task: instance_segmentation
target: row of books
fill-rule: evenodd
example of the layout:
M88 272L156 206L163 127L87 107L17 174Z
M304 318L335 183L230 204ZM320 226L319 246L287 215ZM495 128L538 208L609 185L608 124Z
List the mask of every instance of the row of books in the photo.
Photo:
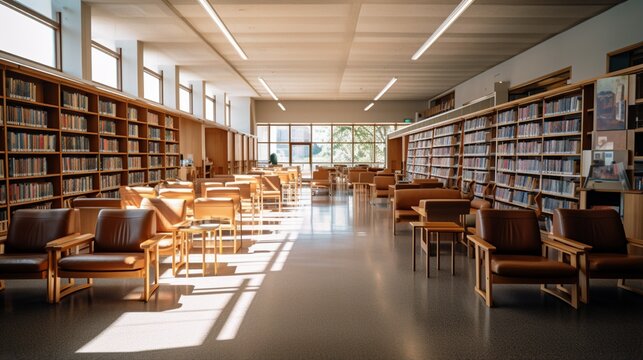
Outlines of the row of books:
M159 125L159 115L155 113L149 112L147 112L147 123L150 124L155 125Z
M484 193L485 185L481 184L475 184L473 188L474 194L475 196L482 197L484 196Z
M128 140L128 151L131 153L136 153L140 152L140 150L139 141L135 140Z
M100 120L98 124L99 126L99 132L103 134L112 134L112 135L116 134L116 122L112 120Z
M88 137L80 135L63 135L61 143L62 150L63 152L67 151L72 152L90 152L90 140Z
M541 163L540 159L534 159L530 158L526 159L522 158L517 159L517 164L516 171L526 172L533 173L540 173L541 169Z
M141 171L139 172L132 172L128 173L128 184L131 185L136 185L140 184L145 183L145 171Z
M4 178L5 177L4 160L5 159L0 158L0 178Z
M167 169L166 172L166 179L174 179L178 178L178 169Z
M578 174L580 162L576 159L544 159L542 165L543 174L575 175Z
M452 173L452 169L448 168L437 168L433 167L435 168L431 168L431 175L441 177L450 177Z
M48 124L48 116L47 111L34 109L28 107L16 106L7 106L7 124L13 125L34 127L39 128L47 128Z
M162 171L160 170L151 170L148 172L149 182L157 182L162 180Z
M179 146L179 144L166 144L166 153L169 154L176 154L180 153Z
M416 141L428 139L432 138L433 130L428 130L430 131L425 131L423 132L410 135L409 140L410 141Z
M517 143L517 155L534 154L540 154L542 150L542 143L539 141L522 141Z
M9 97L14 98L32 101L37 101L36 95L37 93L37 88L35 82L25 81L25 80L8 77L6 81L8 94Z
M422 140L410 144L410 145L409 149L426 148L430 148L432 145L432 140Z
M524 191L518 190L514 190L513 193L513 202L524 206L532 206L534 203L534 195L531 193Z
M9 200L12 204L32 201L36 201L48 199L54 197L54 187L52 182L23 182L19 183L9 183Z
M438 138L433 140L433 147L440 146L457 145L459 144L459 140L457 136L446 136L448 137L444 137Z
M76 177L63 179L63 194L66 195L91 191L93 190L93 176L89 175L88 176Z
M143 166L142 157L128 157L128 169L141 169Z
M516 121L516 112L513 110L509 110L502 112L498 113L497 118L497 123L498 125L512 123Z
M532 122L528 123L518 124L518 137L524 137L541 136L542 134L541 124L538 122Z
M132 107L128 107L127 112L127 117L129 120L133 120L138 121L138 111L137 109Z
M515 154L515 143L513 142L505 142L497 144L497 154L500 155L504 155L511 156Z
M162 167L163 165L163 157L161 156L150 156L149 159L149 167Z
M110 175L101 175L100 180L101 189L111 188L116 187L121 185L121 175L119 174L112 174Z
M467 143L481 142L486 141L490 141L491 139L491 132L489 131L476 131L478 132L474 132L465 134L464 138L464 142Z
M64 173L84 172L91 171L96 171L98 168L98 161L96 157L75 157L65 156L62 158L63 170Z
M89 100L88 96L80 93L74 92L70 92L63 90L62 95L62 106L68 108L86 111L88 111L89 107Z
M501 187L497 187L495 191L495 199L508 202L511 202L512 198L512 190L508 188Z
M514 159L502 158L501 158L497 160L497 169L500 170L510 171L514 171L515 161Z
M172 130L165 130L165 140L168 141L177 141L176 136L176 132Z
M458 123L453 124L435 129L434 130L434 137L453 134L459 132L460 128Z
M86 117L82 115L71 114L62 112L60 116L60 126L62 130L86 131L88 130Z
M488 169L490 164L490 162L488 158L484 157L471 157L467 158L464 158L463 162L463 166L466 167L473 167L479 169ZM447 159L453 159L451 158L444 158Z
M581 145L580 139L553 139L544 141L543 145L544 153L560 153L579 154Z
M109 101L103 100L99 100L98 107L99 105L99 113L103 115L114 116L115 118L116 114L116 103Z
M454 159L453 157L439 157L437 158L433 158L432 161L432 165L437 166L452 166L455 164Z
M546 192L558 194L568 196L575 196L576 183L572 181L565 181L557 179L544 178L542 182L542 190Z
M473 118L475 119L466 120L464 123L464 128L465 132L474 130L478 129L482 129L488 127L492 125L492 118L488 116L482 116L484 117Z
M122 170L123 168L123 162L121 157L109 156L102 156L101 159L101 170Z
M516 206L500 202L494 202L494 209L509 210L523 209L520 207Z
M465 145L464 148L464 154L467 155L479 155L484 156L489 155L490 151L490 145L488 144L474 144L472 145Z
M516 175L511 186L519 187L532 190L533 191L538 191L539 187L539 177L535 176L521 175Z
M518 119L519 121L523 121L535 119L539 118L541 115L541 104L537 103L533 103L523 107L519 107L518 112Z
M8 147L9 151L21 152L22 151L27 152L56 151L56 135L52 134L30 133L8 131Z
M458 156L457 152L455 152L453 147L443 147L441 148L436 148L432 149L432 155L435 156Z
M550 134L571 133L575 133L580 132L580 127L581 123L579 117L574 119L569 119L551 121L549 120L544 121L543 132L545 135Z
M464 181L470 181L474 180L478 183L485 183L489 182L490 178L490 173L487 171L483 171L473 170L463 169L462 176Z
M497 130L497 136L496 134L497 139L513 139L515 134L515 126L511 125L513 126L507 126L499 127Z
M168 128L174 128L174 118L168 115L166 115L165 120L165 127Z
M117 190L103 191L101 193L101 197L105 198L118 199L120 198L120 194L118 188Z
M419 149L415 150L415 155L416 157L429 156L431 155L431 149L427 148L422 148L424 149Z
M507 173L497 172L495 178L496 185L497 184L507 186L514 186L514 175Z
M578 202L573 200L561 199L544 196L543 195L542 204L543 211L549 212L553 212L556 208L578 209Z
M118 139L99 138L99 150L102 152L119 152L119 143Z
M161 139L161 129L159 128L154 128L150 127L152 128L148 128L149 136L150 139L154 139L159 140Z
M159 142L154 142L150 141L149 143L148 141L148 149L150 153L161 153L161 143Z
M0 204L4 205L7 201L7 194L6 185L4 184L0 184ZM0 220L4 220L2 219L1 218L1 214L0 216ZM6 211L4 211L5 213L5 217L6 215Z
M42 176L47 174L47 157L18 157L20 158L8 157L8 172L10 177L38 176Z
M133 137L139 137L139 126L136 124L128 124L128 136Z
M574 96L561 98L551 101L547 101L545 104L545 115L558 115L571 112L577 112L581 111L582 99L582 95L578 95Z

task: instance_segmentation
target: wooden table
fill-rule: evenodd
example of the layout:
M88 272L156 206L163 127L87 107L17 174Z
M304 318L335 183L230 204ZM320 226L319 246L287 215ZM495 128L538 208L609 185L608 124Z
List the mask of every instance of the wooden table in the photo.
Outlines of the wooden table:
M416 231L418 228L423 229L421 240L420 242L422 251L426 252L426 276L429 277L430 273L429 261L430 255L430 235L434 233L437 234L436 239L436 259L437 269L440 270L440 255L439 246L440 242L439 235L442 233L449 233L453 236L464 233L464 228L456 223L454 222L434 222L426 221L427 215L425 208L417 206L413 206L412 209L420 215L422 221L416 222L411 222L412 230L412 268L415 272L416 264L416 256L415 252L416 242ZM455 239L453 239L451 246L451 273L455 275L455 260L454 251ZM425 232L429 235L425 237L424 232Z
M222 238L222 228L219 223L204 223L197 221L193 221L189 224L178 228L178 232L181 240L186 250L185 266L186 270L186 279L189 274L189 251L190 247L188 243L193 239L188 238L191 237L195 234L200 234L202 242L202 270L203 276L205 276L206 270L206 262L205 258L206 252L206 243L208 235L214 233L218 230L220 242ZM218 269L218 263L216 245L216 239L214 248L213 246L214 260L214 274L217 275Z

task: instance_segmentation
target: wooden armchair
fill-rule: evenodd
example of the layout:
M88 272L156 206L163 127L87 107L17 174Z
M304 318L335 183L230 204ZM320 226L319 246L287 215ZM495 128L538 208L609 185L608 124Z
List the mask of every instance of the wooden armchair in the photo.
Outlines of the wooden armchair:
M414 206L419 206L421 200L428 199L460 199L460 192L456 190L444 189L427 189L421 188L419 189L407 189L395 190L392 211L393 235L397 235L396 228L397 228L396 224L403 221L411 221L419 218L419 214L411 208Z
M273 199L277 200L279 212L283 211L282 210L282 193L281 182L279 177L275 175L267 175L262 177L262 181L261 192L262 203L264 203L265 199Z
M73 209L51 209L47 210L24 209L15 211L12 215L8 232L0 238L0 253L0 279L47 279L47 299L50 303L54 301L55 284L51 275L51 263L46 248L48 242L55 241L61 241L71 239L81 234L74 233L75 223L75 215ZM5 288L4 282L0 280L0 291Z
M209 197L207 198L199 198L195 200L195 208L194 219L198 221L217 220L221 221L221 226L219 228L219 253L223 253L223 240L221 234L221 230L225 227L232 231L234 236L233 241L233 250L235 254L241 246L237 247L236 228L236 224L237 206L231 197ZM222 222L227 220L228 224ZM202 245L205 246L205 241Z
M157 197L155 188L142 186L138 187L121 186L119 189L119 192L122 203L122 208L139 208L143 198L150 198Z
M371 203L374 203L375 200L379 198L389 198L389 185L395 185L395 177L386 175L377 175L373 177L372 185L370 184Z
M555 209L553 220L553 233L550 238L559 243L586 252L586 256L582 260L580 264L580 276L581 302L589 303L589 296L588 291L590 278L597 279L618 279L617 286L643 295L643 289L630 287L625 284L626 279L643 279L643 255L635 255L634 249L643 250L643 240L627 238L619 214L611 209L591 209L587 210L571 209Z
M181 266L186 264L185 260L189 253L189 247L179 239L178 234L179 228L187 223L187 210L186 201L182 199L151 198L149 199L145 198L141 204L141 209L145 209L154 210L156 217L156 230L157 234L166 234L172 236L161 239L158 244L159 255L171 255L172 263L172 272L175 277L178 271Z
M316 195L320 190L324 189L329 190L331 185L330 176L330 170L322 168L318 168L312 172L312 178L310 183L311 189L311 196Z
M55 291L54 302L59 302L62 297L91 286L93 278L144 278L144 291L141 299L147 303L152 293L158 288L159 268L158 253L158 242L165 236L156 234L155 212L148 209L103 209L99 214L96 227L96 235L86 234L69 239L65 239L49 242L47 246L51 263ZM64 288L59 285L61 278L86 278L88 283ZM69 250L77 246L89 244L89 253L66 255ZM149 284L152 270L154 274L153 284Z
M469 240L475 244L476 278L475 291L484 299L487 306L493 306L492 289L493 284L541 284L541 290L557 297L574 307L578 308L578 285L579 281L578 264L579 259L583 254L583 250L549 240L541 240L536 212L528 210L512 210L482 209L477 212L477 234L468 236ZM548 250L555 250L562 254L559 259L569 258L569 263L548 259ZM550 290L546 284L554 284L559 285ZM563 284L571 285L570 289L563 288Z
M234 250L235 254L243 244L243 233L242 212L241 191L239 187L222 187L220 188L208 188L206 191L205 197L209 199L228 199L232 200L232 205L233 213L229 216L227 211L218 217L224 218L229 221L229 224L225 227L233 233ZM237 228L239 228L241 242L239 247L237 247ZM201 217L195 214L195 219L201 219ZM220 242L220 252L222 252L222 242Z

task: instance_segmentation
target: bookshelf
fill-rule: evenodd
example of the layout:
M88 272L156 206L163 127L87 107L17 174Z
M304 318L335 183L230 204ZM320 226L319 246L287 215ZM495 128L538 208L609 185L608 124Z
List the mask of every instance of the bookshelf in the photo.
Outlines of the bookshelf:
M57 208L65 206L73 197L118 197L118 188L122 185L153 185L167 178L174 178L178 175L179 159L179 116L166 110L143 101L100 90L92 86L9 64L0 63L0 124L3 134L0 138L0 220L9 219L12 212L22 208Z
M456 183L462 169L460 161L460 147L462 127L462 122L458 121L450 124L436 127L433 131L433 137L431 151L431 166L430 171L431 177L437 178L447 186L455 186Z
M495 162L496 144L494 140L496 132L495 121L495 113L492 112L484 114L471 116L464 118L463 127L462 178L464 185L475 180L474 192L474 196L480 198L486 198L485 189L495 178Z

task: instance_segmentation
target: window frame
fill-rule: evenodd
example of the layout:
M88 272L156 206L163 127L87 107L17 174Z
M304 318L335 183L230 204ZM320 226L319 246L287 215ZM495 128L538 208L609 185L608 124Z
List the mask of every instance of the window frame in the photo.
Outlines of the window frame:
M186 112L186 111L181 109L181 102L180 98L181 98L180 94L181 90L185 91L188 93L189 97L189 111L186 113L193 114L193 86L190 84L189 86L182 84L179 83L179 105L178 107L180 111Z
M214 95L210 96L206 94L205 97L205 105L206 109L204 115L204 116L206 120L216 122L216 96ZM208 119L207 116L208 101L212 102L212 113L213 115L212 119Z
M162 70L158 72L158 73L146 67L143 67L143 72L144 76L146 74L151 76L155 78L159 81L159 101L158 103L162 105L163 103L163 80L164 80L163 76L163 72ZM143 98L150 101L155 101L145 97L144 91L143 94Z
M115 51L99 43L92 39L91 44L91 49L95 49L107 55L112 57L116 60L117 64L116 66L117 86L115 89L122 91L122 49L118 47ZM111 86L94 80L92 74L92 81L103 86L115 88ZM93 71L93 63L92 65L92 73Z

